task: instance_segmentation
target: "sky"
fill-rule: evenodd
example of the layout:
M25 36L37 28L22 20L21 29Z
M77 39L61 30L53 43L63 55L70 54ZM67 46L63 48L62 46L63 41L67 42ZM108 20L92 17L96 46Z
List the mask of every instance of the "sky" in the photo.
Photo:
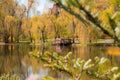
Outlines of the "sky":
M47 12L53 5L53 3L48 0L34 0L36 1L35 8L35 13L39 15L45 13L43 12ZM17 0L20 5L23 5L23 3L26 7L28 3L28 0ZM33 13L32 12L32 14L33 14Z

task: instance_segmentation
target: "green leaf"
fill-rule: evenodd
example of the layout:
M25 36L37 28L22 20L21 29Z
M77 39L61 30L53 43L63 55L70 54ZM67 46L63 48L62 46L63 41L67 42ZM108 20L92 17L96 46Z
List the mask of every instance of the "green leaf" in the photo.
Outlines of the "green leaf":
M70 52L63 58L66 59L70 59L72 55L72 52Z
M116 80L120 79L120 73L116 74L114 74L112 80Z
M116 73L117 72L119 68L117 67L113 67L111 70L111 72Z
M91 59L87 60L89 61L86 61L83 67L83 70L86 70L94 66L94 64L93 64Z
M99 65L106 63L108 60L107 58L102 57L100 60Z
M58 53L53 53L53 57L56 59L58 59L59 56Z

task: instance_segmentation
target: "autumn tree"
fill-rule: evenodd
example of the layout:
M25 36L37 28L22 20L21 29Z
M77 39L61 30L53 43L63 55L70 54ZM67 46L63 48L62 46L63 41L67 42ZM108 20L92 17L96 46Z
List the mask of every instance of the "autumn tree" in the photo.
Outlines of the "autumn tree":
M3 35L3 41L5 42L9 42L9 38L11 38L11 42L13 42L13 36L14 38L14 42L19 42L21 35L24 35L24 33L22 33L22 26L24 21L30 17L29 12L30 14L31 9L33 6L34 0L28 0L28 7L24 5L21 6L17 1L11 0L5 0L4 2L3 0L1 4L0 2L0 25L1 30L0 32L2 37ZM12 34L15 33L15 35ZM11 31L8 31L9 30Z
M115 29L117 26L118 20L115 19L114 16L116 13L114 10L113 2L117 2L117 5L120 5L119 1L117 0L110 0L111 4L110 2L108 6L106 4L107 8L106 8L102 11L98 13L94 13L93 10L94 10L96 6L93 6L97 3L95 1L91 0L87 1L89 0L63 0L65 1L61 0L51 0L53 1L57 3L57 4L68 12L73 15L81 21L86 25L90 25L95 26L99 29L102 30L100 31L112 38L116 41L119 42L119 38L115 35ZM112 13L108 11L107 13L106 11L107 16L106 16L109 22L109 24L106 24L110 26L110 28L107 28L105 27L106 25L102 23L105 22L105 19L104 21L100 19L100 15L103 11L107 10L108 9L112 10ZM73 8L75 7L79 12L76 12ZM99 4L98 2L97 4Z
M57 16L53 14L49 15L49 18L52 25L52 29L54 32L54 39L59 38L71 38L72 37L71 32L72 34L71 26L72 28L71 19L72 21L72 16L70 14L63 10L61 10L61 11L58 16ZM63 21L64 21L64 22L63 23Z
M0 23L1 29L1 31L0 31L3 38L4 42L9 42L9 40L8 40L10 36L10 34L8 32L9 29L10 28L10 25L12 25L14 21L13 20L12 16L16 15L15 14L15 12L14 8L16 5L16 3L12 0L9 0L5 1L2 5L1 3L0 9L1 7L0 14L0 21L1 25ZM8 23L7 22L7 17L8 19ZM9 24L9 27L9 28L8 28L8 26ZM9 17L8 18L8 16L9 16ZM11 17L10 18L10 16L11 16ZM12 33L11 34L12 36Z

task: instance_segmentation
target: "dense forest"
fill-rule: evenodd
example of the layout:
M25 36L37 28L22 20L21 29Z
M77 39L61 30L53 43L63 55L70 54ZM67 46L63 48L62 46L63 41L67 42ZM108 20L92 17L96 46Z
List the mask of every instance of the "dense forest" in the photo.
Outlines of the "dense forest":
M120 0L44 0L49 4L44 6L44 12L36 12L37 9L42 7L41 5L37 6L40 1L43 5L43 0L25 0L27 3L20 4L20 0L0 0L0 61L1 59L0 68L0 80L39 80L97 80L120 80ZM48 10L47 7L51 3L52 5Z
M85 0L87 1L82 0L80 1L80 5L77 4L77 1L71 1L73 0L68 1L66 0L67 5L61 4L63 3L59 0L53 0L58 3L54 3L53 7L47 12L43 14L39 15L34 14L33 16L30 16L30 14L35 5L35 0L28 0L28 4L27 8L25 5L20 6L17 1L11 0L3 0L5 1L1 1L0 6L0 39L1 41L6 43L11 42L16 42L25 41L38 43L47 41L48 40L52 40L58 38L73 38L71 39L79 38L80 42L84 43L93 41L94 43L97 39L106 38L112 38L118 41L119 33L119 6L119 0L109 0L111 1L105 0L106 1L98 0Z

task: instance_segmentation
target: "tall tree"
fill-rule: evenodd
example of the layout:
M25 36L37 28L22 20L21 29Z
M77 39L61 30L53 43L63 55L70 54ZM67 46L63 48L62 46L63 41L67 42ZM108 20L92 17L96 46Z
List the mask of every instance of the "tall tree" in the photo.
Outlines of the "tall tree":
M112 13L110 12L107 13L108 19L110 23L110 25L109 23L111 29L106 28L103 24L104 21L101 21L99 17L99 15L97 15L93 14L92 9L92 7L95 7L92 5L96 3L92 0L87 1L89 0L63 0L65 1L61 0L51 0L57 3L58 5L67 11L71 14L73 15L81 21L86 25L90 25L88 24L95 26L101 30L104 34L106 34L112 38L114 38L115 41L119 42L119 38L115 35L115 31L114 30L117 24L115 19L111 17L115 14L115 12L114 10L112 15L109 15ZM112 5L111 3L108 7L111 8L112 6ZM80 12L76 12L74 8L75 8ZM91 4L86 5L86 2L89 3ZM120 4L118 1L118 5ZM104 10L108 9L107 7L106 9ZM97 4L99 4L98 2ZM96 14L98 14L97 12Z

